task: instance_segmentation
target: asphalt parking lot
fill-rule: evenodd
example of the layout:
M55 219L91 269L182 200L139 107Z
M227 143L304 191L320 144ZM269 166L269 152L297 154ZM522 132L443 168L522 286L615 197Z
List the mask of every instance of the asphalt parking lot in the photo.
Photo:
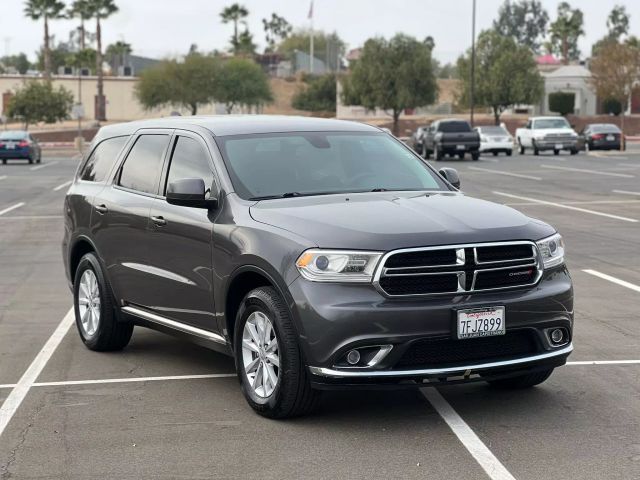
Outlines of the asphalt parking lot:
M484 156L479 162L451 160L431 164L458 168L466 194L506 204L555 225L564 236L568 251L568 264L574 278L576 299L574 349L568 365L557 370L547 382L533 390L504 392L479 384L413 391L342 392L326 394L317 415L290 421L273 421L258 417L242 399L231 359L162 334L137 328L129 347L121 353L93 353L83 347L68 314L71 304L60 255L62 199L79 160L72 152L45 151L42 165L0 164L0 403L0 478L294 478L627 479L640 478L640 147L632 146L628 152L500 157Z

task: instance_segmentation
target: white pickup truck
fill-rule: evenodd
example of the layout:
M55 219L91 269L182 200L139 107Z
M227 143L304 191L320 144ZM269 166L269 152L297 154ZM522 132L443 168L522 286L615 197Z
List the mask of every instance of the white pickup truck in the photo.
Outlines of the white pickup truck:
M568 150L572 155L578 153L578 136L569 123L564 117L533 117L529 119L525 127L517 129L515 135L517 143L519 147L520 154L524 154L527 149L531 149L534 155L538 155L540 151L553 150L554 154L558 155L561 150Z

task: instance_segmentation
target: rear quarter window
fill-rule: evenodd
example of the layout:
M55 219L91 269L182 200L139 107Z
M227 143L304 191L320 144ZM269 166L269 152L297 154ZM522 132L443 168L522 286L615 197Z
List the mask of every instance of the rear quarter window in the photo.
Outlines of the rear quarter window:
M103 182L114 164L119 154L129 138L129 136L121 136L104 140L97 145L86 162L80 173L81 180L96 182Z

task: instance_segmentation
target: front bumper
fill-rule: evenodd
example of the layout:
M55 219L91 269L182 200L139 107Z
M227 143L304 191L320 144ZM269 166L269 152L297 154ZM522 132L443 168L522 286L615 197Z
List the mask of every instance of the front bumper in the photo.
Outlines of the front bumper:
M552 140L540 139L535 141L535 145L539 151L554 150L578 150L577 139L569 140L564 139L562 140Z
M334 388L360 386L388 386L419 385L429 379L454 382L471 381L478 378L501 377L543 368L551 368L564 364L572 349L571 341L573 322L573 289L568 271L563 267L545 272L537 286L527 289L414 299L385 298L370 285L345 285L315 283L299 278L289 286L295 303L293 310L300 336L301 345L311 376L312 383L319 388ZM455 341L456 310L497 305L505 306L506 332L528 331L536 341L536 351L526 355L516 355L505 358L488 358L466 362L444 363L396 367L413 344L420 341L445 339ZM391 352L374 366L360 368L344 366L344 356L350 349L392 344ZM562 326L569 334L568 343L556 348L549 344L545 331Z

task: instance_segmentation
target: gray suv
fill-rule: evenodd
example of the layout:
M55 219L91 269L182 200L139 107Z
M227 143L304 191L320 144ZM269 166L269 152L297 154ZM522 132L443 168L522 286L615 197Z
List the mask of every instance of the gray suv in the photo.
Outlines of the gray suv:
M64 265L74 297L77 328L82 340L91 351L121 350L128 344L136 324L179 335L234 357L241 388L250 406L261 414L276 419L304 414L314 407L322 390L341 388L401 388L483 380L506 389L528 387L543 382L572 352L573 300L572 282L564 262L564 243L554 228L507 207L462 195L454 169L436 171L400 141L376 128L358 123L306 118L258 116L176 117L102 127L82 163L65 199Z

